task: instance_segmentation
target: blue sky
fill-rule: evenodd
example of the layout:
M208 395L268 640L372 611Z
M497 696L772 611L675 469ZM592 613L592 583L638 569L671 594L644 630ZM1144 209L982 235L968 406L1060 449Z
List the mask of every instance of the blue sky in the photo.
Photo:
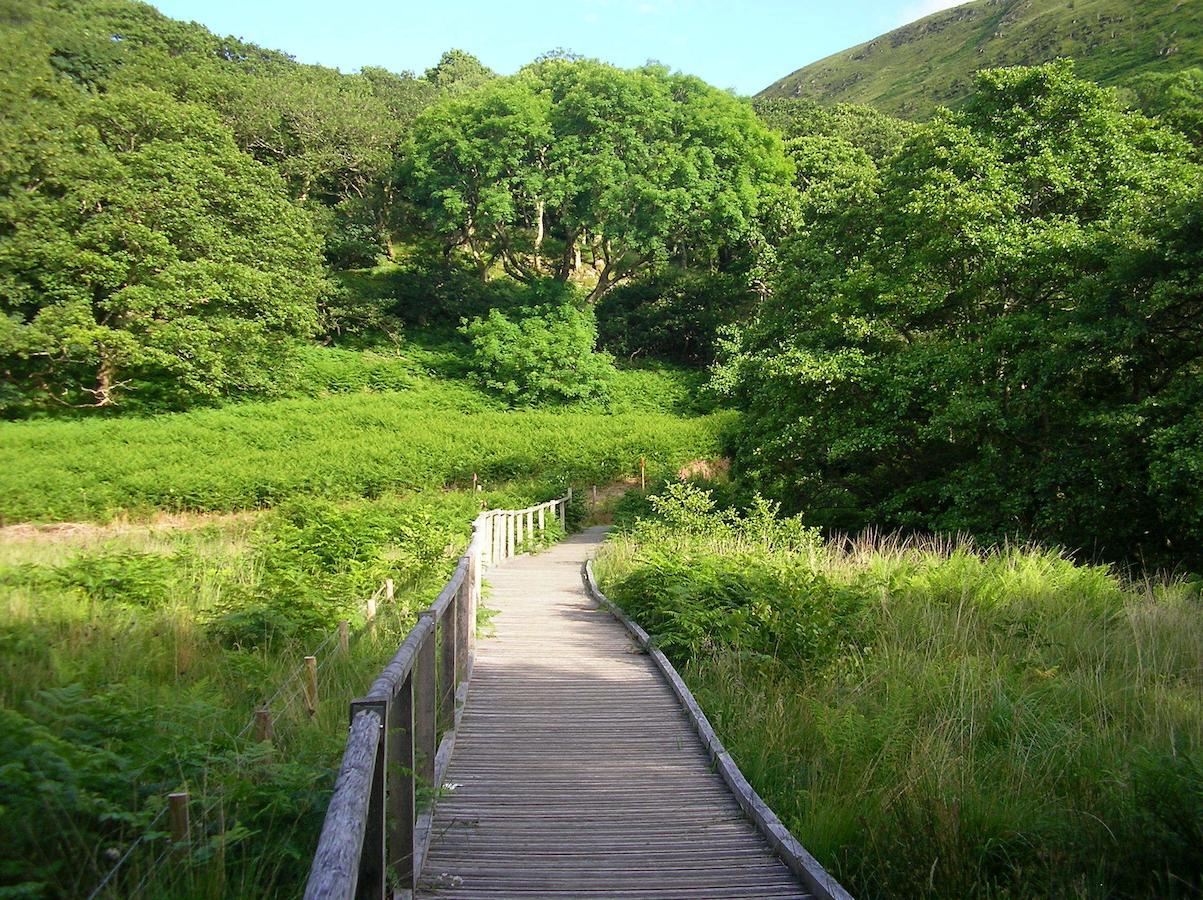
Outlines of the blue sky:
M443 50L454 47L468 50L497 71L508 74L545 51L561 48L629 67L652 59L703 78L717 86L750 95L801 66L940 9L957 5L960 0L794 0L746 0L593 0L584 3L487 0L281 0L154 0L154 5L170 17L201 22L215 32L238 36L265 46L290 52L303 62L320 63L352 72L365 64L421 72L436 62Z

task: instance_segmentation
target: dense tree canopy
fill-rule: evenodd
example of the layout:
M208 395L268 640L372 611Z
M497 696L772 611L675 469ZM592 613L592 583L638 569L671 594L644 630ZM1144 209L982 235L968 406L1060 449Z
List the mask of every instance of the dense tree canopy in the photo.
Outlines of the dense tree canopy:
M762 217L788 181L790 169L779 139L759 123L749 106L692 78L652 66L630 72L587 60L550 58L531 65L514 78L494 81L475 93L431 107L415 122L407 172L414 198L450 246L466 245L484 275L497 262L516 278L529 279L548 272L565 281L578 272L584 255L596 271L591 297L596 300L616 284L670 256L691 255L700 260L712 259L722 248L757 241Z
M1198 408L1203 388L1203 300L1198 211L1203 177L1182 138L1122 109L1110 93L1074 77L1067 63L986 72L962 112L937 116L876 171L867 155L848 148L809 146L801 161L807 222L785 254L775 302L731 350L720 379L749 411L738 448L745 470L830 524L851 527L874 524L1049 537L1089 551L1184 550L1202 536L1197 517L1183 517L1181 497L1199 492Z

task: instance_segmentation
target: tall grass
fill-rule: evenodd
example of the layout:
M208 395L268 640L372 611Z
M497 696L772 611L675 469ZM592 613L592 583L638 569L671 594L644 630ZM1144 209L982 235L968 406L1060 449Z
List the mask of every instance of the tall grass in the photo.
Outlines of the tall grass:
M20 536L0 540L0 798L0 895L25 897L84 896L132 845L133 852L106 896L259 897L297 895L304 878L345 739L347 700L360 695L446 579L482 499L479 495L451 494L340 504L307 501L253 518L241 517L192 529L131 528L85 531L79 539ZM182 788L190 792L194 846L188 855L169 857L163 809L167 793ZM305 709L298 666L319 645L319 703L312 718ZM396 601L381 606L371 629L365 628L363 601L384 576L397 579ZM251 725L253 712L269 700L276 732L271 743L259 743ZM361 630L344 656L331 636L340 617Z
M681 521L647 522L609 541L598 560L597 573L609 595L641 621L674 659L747 776L802 841L860 897L1196 897L1203 886L1203 608L1197 585L1168 581L1130 583L1105 567L1080 566L1055 551L1030 546L987 550L952 540L905 541L880 535L833 543L779 542L739 520Z

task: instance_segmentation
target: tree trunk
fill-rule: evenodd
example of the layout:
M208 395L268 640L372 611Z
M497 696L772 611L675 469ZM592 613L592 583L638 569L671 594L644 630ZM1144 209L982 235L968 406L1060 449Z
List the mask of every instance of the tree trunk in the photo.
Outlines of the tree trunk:
M544 200L540 199L536 201L536 233L534 242L535 258L535 268L536 272L542 274L543 268L541 250L545 234L545 226L544 222L545 212L545 205Z

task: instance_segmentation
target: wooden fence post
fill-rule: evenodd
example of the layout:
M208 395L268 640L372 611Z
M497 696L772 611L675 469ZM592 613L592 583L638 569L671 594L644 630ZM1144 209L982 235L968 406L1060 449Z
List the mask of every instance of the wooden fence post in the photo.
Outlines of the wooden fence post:
M389 705L389 725L387 761L387 850L389 866L401 890L412 890L415 885L414 858L414 831L415 819L414 698L412 671L398 688Z
M523 514L519 512L515 514L515 522L516 534L515 543L516 547L520 547L523 542L524 536L523 532L524 518Z
M439 627L440 660L439 675L440 715L444 729L454 728L454 708L457 683L456 675L458 667L456 648L456 637L458 632L457 613L458 604L453 601L445 609Z
M538 527L541 538L545 531L545 519L546 503L538 508Z
M566 530L566 510L568 502L571 500L571 488L569 488L567 499L560 501L559 506L559 512L561 528Z
M369 625L371 625L375 619L377 610L376 597L376 591L368 599L366 605L366 620Z
M419 648L416 659L414 694L414 714L415 754L417 758L417 770L428 787L434 788L435 758L437 747L436 641L435 629L431 628Z
M345 620L341 620L338 624L338 646L340 654L344 656L348 655L349 651L349 622Z
M390 736L386 725L392 704L386 700L355 700L350 703L350 718L353 723L358 714L366 710L375 712L381 726L375 750L375 766L368 799L368 807L359 866L357 897L383 900L387 895L388 876L387 835L388 817L386 787L389 774L386 770L390 746Z
M317 661L315 656L305 656L304 661L305 672L304 693L307 712L311 717L315 715L317 706Z
M505 558L510 558L514 556L515 552L516 523L514 513L509 513L505 516L507 524L507 542Z
M646 464L645 457L640 457L640 470L641 490L646 491Z
M177 850L183 849L179 846L190 842L189 795L187 791L170 793L168 797L169 807L171 839Z
M388 603L392 604L394 600L394 584L393 579L389 578L385 580L385 597Z
M267 707L261 707L255 711L255 727L256 741L259 742L271 741L274 736L274 729L270 709Z
M456 661L454 689L458 689L462 681L467 677L469 657L468 646L470 632L474 624L470 619L468 608L470 601L469 581L465 578L456 594L452 604L456 608L455 629Z

